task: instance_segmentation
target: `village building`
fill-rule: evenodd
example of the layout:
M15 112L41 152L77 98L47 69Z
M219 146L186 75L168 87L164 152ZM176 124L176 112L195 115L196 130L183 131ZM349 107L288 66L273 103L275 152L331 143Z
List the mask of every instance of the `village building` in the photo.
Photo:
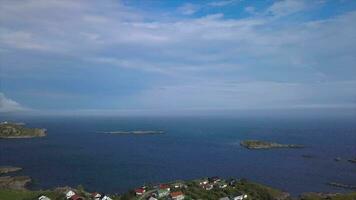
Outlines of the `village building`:
M242 194L238 195L232 198L232 200L242 200L247 199L248 196L245 194Z
M172 192L170 195L171 199L174 200L183 200L185 197L183 193L179 191L177 192Z
M161 184L160 186L159 184L159 189L164 190L170 191L170 186L166 184Z
M227 184L225 183L220 183L219 185L218 183L218 188L222 189L227 187Z
M207 184L202 186L204 188L202 189L208 190L212 190L213 189L213 185L211 184Z
M146 200L157 200L157 198L151 196L152 197L150 197Z
M105 195L101 200L113 200L111 198Z
M69 199L76 194L76 193L71 190L66 193L66 198Z
M76 194L74 195L69 199L72 200L84 200L84 198L79 195Z
M101 198L101 194L100 194L96 192L95 192L93 193L92 194L92 198L95 200L100 200Z
M204 179L199 181L199 185L205 185L209 183L208 180Z
M221 179L219 177L215 176L216 177L212 177L208 179L210 183L216 184L217 183L221 181Z
M46 196L43 195L39 197L38 200L52 200Z
M172 186L177 189L180 188L186 188L186 185L184 183L180 182L175 182L177 183L173 183Z
M146 191L144 188L137 188L139 189L135 189L135 194L139 196L143 195Z

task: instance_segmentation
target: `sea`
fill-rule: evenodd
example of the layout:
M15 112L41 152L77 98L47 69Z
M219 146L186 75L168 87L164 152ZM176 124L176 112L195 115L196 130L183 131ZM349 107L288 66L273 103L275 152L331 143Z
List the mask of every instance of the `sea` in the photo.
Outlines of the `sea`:
M283 190L295 195L305 192L347 192L348 190L329 186L327 182L335 182L352 185L356 185L356 164L346 161L356 157L356 120L351 118L347 119L320 118L270 118L266 117L182 116L175 117L159 116L152 117L146 116L137 117L133 116L123 117L96 116L48 117L26 117L11 119L20 122L24 122L29 127L47 128L48 136L43 138L21 139L0 139L0 165L7 165L23 167L21 171L12 175L26 175L32 177L31 189L48 189L60 186L70 186L75 187L81 184L87 191L96 191L108 193L122 193L145 184L155 184L177 180L189 180L203 177L218 176L224 178L243 178ZM248 139L256 139L291 144L303 144L305 148L295 149L248 150L239 145L240 141ZM117 135L102 133L108 131L132 131L134 130L161 130L166 133L162 135ZM338 156L341 161L334 161Z

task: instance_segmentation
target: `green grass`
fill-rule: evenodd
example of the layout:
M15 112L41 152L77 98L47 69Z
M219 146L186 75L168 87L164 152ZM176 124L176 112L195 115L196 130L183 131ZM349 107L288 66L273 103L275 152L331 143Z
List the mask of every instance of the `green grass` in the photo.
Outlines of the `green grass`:
M3 189L1 190L0 191L0 199L3 200L37 200L39 196L44 195L50 198L52 199L50 200L62 200L64 197L64 195L50 191L37 191L21 190L17 190Z

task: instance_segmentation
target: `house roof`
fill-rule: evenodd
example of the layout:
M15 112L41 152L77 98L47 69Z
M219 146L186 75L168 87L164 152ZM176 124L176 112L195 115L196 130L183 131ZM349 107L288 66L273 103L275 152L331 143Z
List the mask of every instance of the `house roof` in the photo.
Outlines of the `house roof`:
M135 189L135 192L138 193L144 193L145 191L146 190L142 188L139 188Z
M99 192L96 192L92 193L92 196L95 197L101 197L101 194L97 193Z
M171 197L176 197L182 195L183 195L183 193L179 191L175 192L173 192L169 195L171 195Z
M166 184L163 184L159 185L159 188L162 189L166 189L170 188L170 186Z
M74 200L84 200L84 198L76 194L77 195L74 195L69 199Z

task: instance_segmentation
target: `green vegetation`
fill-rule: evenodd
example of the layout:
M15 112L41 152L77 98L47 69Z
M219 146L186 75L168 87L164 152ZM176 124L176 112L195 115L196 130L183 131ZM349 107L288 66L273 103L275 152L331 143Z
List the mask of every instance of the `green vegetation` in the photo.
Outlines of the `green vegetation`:
M262 149L279 148L301 148L305 147L303 145L289 144L281 144L273 142L264 141L256 140L244 140L246 141L241 141L240 144L242 146L249 149Z
M194 181L187 182L188 187L182 190L185 195L186 195L186 199L196 199L215 200L224 197L232 196L236 196L240 194L248 194L248 200L252 199L257 200L262 200L285 199L289 199L288 194L272 188L255 183L244 180L236 182L233 186L229 186L222 189L218 188L214 188L208 191L204 189Z
M52 191L37 191L21 190L17 190L3 189L5 190L0 190L0 199L3 200L37 200L39 196L44 195L50 198L52 199L50 200L62 200L65 198L64 194Z
M305 194L300 197L300 200L356 200L356 192L352 192L354 193L344 194L327 194L311 193Z
M45 129L33 128L27 128L22 125L23 124L9 123L1 123L0 126L0 138L24 138L41 137L46 136L46 131Z

